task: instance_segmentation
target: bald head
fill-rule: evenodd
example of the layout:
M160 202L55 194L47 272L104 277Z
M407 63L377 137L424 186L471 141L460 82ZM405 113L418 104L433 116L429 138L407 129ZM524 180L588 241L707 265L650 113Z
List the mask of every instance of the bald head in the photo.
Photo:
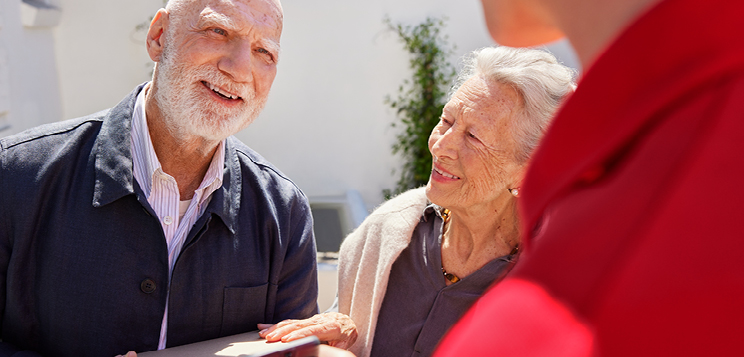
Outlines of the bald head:
M170 11L174 9L181 8L186 5L190 3L208 3L211 1L205 0L169 0L165 8ZM265 2L270 3L278 9L280 13L283 13L283 9L279 0L265 0ZM247 4L252 1L230 0L218 0L218 2L232 3L233 2L243 2Z
M206 9L214 6L225 5L230 5L241 8L253 8L258 11L264 12L267 20L275 21L281 30L283 23L283 9L279 0L169 0L165 8L170 15L171 21L175 21L194 12L201 12Z

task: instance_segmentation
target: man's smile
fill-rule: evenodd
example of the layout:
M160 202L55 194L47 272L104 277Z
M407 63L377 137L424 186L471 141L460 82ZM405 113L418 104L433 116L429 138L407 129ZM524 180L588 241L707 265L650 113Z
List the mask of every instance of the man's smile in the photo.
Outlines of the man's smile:
M234 100L242 100L242 98L236 94L231 93L206 81L201 81L202 84L209 89L221 97L225 99Z

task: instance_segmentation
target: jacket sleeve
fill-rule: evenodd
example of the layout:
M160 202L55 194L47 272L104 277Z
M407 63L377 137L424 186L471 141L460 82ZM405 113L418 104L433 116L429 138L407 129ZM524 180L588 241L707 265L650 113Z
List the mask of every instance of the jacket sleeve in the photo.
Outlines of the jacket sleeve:
M313 231L313 221L309 205L304 195L300 194L290 208L291 214L289 220L289 231L286 239L287 245L277 288L275 311L272 322L276 323L285 319L301 319L310 317L318 313L317 299L318 293L316 247Z
M2 332L5 315L7 279L7 275L11 249L10 244L8 216L5 210L7 206L5 190L6 182L5 164L3 159L4 155L4 148L0 145L0 330ZM18 350L5 342L0 342L0 356L11 356Z
M6 192L8 183L4 157L5 155L5 150L0 142L0 331L4 330L5 310L7 295L7 278L8 270L12 249L12 242L10 230L10 215L5 211L9 208L8 196ZM26 356L41 356L33 351L20 351L17 347L5 342L0 342L0 357L11 356L21 357Z

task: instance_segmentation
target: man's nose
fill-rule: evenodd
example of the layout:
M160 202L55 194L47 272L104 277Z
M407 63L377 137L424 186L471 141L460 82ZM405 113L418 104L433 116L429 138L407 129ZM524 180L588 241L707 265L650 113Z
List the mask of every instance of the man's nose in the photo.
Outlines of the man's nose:
M253 78L253 69L254 61L251 41L243 40L239 41L235 41L230 43L224 54L218 63L218 69L233 79L234 81L243 83L248 82L252 82Z

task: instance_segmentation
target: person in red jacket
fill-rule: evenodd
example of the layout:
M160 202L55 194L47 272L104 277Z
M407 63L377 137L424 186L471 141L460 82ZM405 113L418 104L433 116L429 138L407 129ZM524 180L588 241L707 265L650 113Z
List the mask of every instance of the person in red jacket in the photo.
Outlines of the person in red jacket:
M573 356L744 355L741 337L744 333L744 111L744 1L718 0L482 0L488 26L495 41L509 46L528 46L567 35L585 69L576 92L563 107L534 157L521 191L520 209L526 249L512 274L485 294L442 341L435 356Z

